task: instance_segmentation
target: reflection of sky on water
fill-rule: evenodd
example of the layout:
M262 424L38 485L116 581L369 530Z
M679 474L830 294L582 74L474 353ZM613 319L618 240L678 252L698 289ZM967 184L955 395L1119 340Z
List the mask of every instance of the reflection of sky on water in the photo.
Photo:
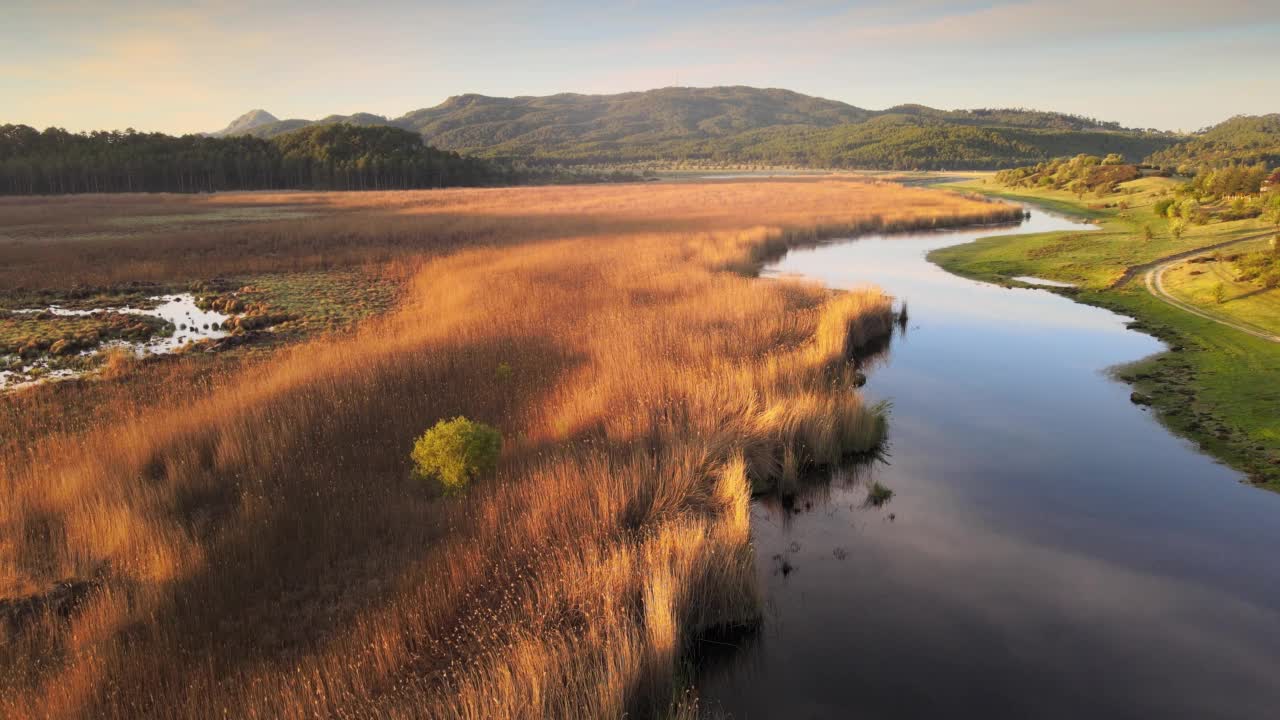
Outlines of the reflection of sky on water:
M19 314L50 313L57 316L88 316L103 312L156 317L171 323L174 329L172 334L158 334L145 342L109 341L79 354L96 354L112 347L126 347L139 355L172 353L192 342L224 338L230 334L223 326L230 316L219 312L198 308L194 295L188 293L151 297L156 306L147 308L119 307L83 309L66 309L56 305L46 307L13 310ZM0 389L9 390L42 382L76 377L84 373L71 369L49 370L35 380L28 380L27 374L38 368L48 368L48 359L38 359L22 366L22 372L0 371Z
M988 231L875 237L791 253L773 268L843 287L873 282L910 304L910 328L891 348L887 364L873 371L866 395L892 401L890 458L868 475L894 490L892 501L876 511L862 508L866 488L833 489L829 500L783 522L781 508L756 505L753 531L769 608L758 645L702 682L707 699L741 717L1263 717L1280 705L1280 566L1271 559L1280 544L1280 497L1240 484L1238 475L1196 452L1128 401L1129 388L1108 378L1102 369L1158 351L1156 340L1124 329L1124 318L1041 291L1004 289L953 277L922 259L927 250L992 234ZM1030 223L1036 231L1080 227L1037 212ZM797 570L787 575L775 573L774 554L782 554Z

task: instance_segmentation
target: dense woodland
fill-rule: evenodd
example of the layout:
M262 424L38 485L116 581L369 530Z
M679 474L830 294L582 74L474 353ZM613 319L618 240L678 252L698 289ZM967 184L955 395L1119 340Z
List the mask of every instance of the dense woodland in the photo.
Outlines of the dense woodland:
M42 132L24 125L0 125L0 194L53 194L95 192L199 192L274 189L401 189L483 184L503 180L503 171L489 162L426 146L419 134L392 127L360 127L344 124L307 127L269 140L245 135L219 138L191 135L175 137L159 133L119 132L72 133L53 127Z
M1187 141L1153 154L1148 160L1152 164L1176 170L1181 174L1190 175L1201 169L1229 165L1253 165L1261 163L1273 167L1280 166L1280 113L1261 116L1238 116L1210 128Z

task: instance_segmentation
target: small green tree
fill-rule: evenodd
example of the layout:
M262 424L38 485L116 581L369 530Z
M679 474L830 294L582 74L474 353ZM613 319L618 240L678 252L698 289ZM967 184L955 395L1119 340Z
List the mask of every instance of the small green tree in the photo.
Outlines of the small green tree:
M1169 223L1169 229L1171 234L1175 240L1181 240L1183 234L1185 230L1185 222L1181 220L1174 220Z
M1220 282L1214 287L1214 291L1213 292L1215 301L1218 305L1224 303L1226 298L1226 293L1224 284Z
M448 493L460 492L475 478L492 471L496 466L502 444L501 432L491 426L459 416L449 420L442 420L416 440L411 454L415 475L421 479L434 478L439 480Z
M1146 224L1143 231L1144 240L1148 242L1152 241L1154 238L1154 232L1150 224Z

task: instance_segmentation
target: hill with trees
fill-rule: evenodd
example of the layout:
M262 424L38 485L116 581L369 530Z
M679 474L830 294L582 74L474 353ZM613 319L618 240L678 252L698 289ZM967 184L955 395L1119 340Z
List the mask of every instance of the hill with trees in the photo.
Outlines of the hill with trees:
M281 123L277 117L262 109L254 109L233 120L227 127L220 131L209 133L214 137L221 137L250 134L262 127Z
M818 167L912 169L1014 167L1063 155L1120 153L1137 159L1170 146L1184 138L1170 134L1121 128L1118 124L1065 114L1019 109L940 110L920 105L901 105L881 112L780 89L737 87L671 88L611 95L562 94L543 97L503 98L472 94L452 97L437 106L413 111L394 119L368 114L335 117L346 123L359 116L364 124L385 124L420 133L433 146L489 157L513 159L536 164L605 164L661 162L748 163ZM304 126L332 122L333 117L316 121L286 120L249 127L247 133L266 138Z
M1148 159L1149 163L1177 171L1181 174L1189 175L1202 168L1229 165L1253 165L1261 163L1271 167L1280 166L1280 113L1259 116L1237 116L1203 131L1181 143L1152 154Z
M1000 171L994 176L997 182L1007 186L1029 188L1045 188L1075 192L1080 196L1089 191L1103 196L1116 191L1118 184L1141 178L1141 171L1136 165L1126 163L1121 155L1116 154L1100 157L1081 154L1070 158L1065 157L1031 166Z

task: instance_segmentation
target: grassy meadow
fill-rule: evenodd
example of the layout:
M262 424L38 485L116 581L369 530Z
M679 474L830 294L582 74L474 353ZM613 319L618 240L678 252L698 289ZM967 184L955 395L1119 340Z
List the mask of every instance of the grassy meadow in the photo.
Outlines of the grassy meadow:
M1280 336L1280 288L1268 288L1254 280L1244 280L1235 259L1250 253L1271 253L1270 240L1265 237L1239 243L1231 247L1172 265L1162 275L1162 286L1173 297L1217 316Z
M1102 197L1080 196L1068 190L1005 188L986 177L948 186L1016 200L1032 200L1051 210L1095 222L1101 230L990 238L933 252L929 258L951 272L1006 285L1020 284L1013 277L1027 275L1078 284L1065 294L1136 318L1135 327L1158 337L1176 349L1125 368L1119 374L1147 396L1165 424L1246 473L1256 484L1280 490L1280 392L1273 381L1280 373L1280 346L1179 309L1149 294L1143 276L1163 258L1188 254L1163 274L1166 291L1211 315L1265 329L1276 327L1280 290L1227 280L1230 262L1216 257L1262 249L1275 226L1260 218L1187 225L1179 238L1167 218L1157 215L1152 207L1184 181L1173 178L1147 177L1120 184L1119 191ZM1210 273L1223 276L1225 302L1217 302ZM1217 245L1262 236L1215 251ZM1187 262L1194 257L1211 258L1211 262Z
M889 333L895 318L891 299L874 287L836 294L811 284L751 278L762 260L795 245L842 233L927 227L1008 218L1008 207L941 192L842 177L766 181L390 192L61 197L0 201L0 294L9 308L32 301L143 294L159 287L241 287L316 320L281 343L136 361L95 376L0 395L0 693L0 717L477 718L665 716L695 709L684 666L696 638L753 626L760 613L749 542L748 503L753 489L789 492L806 470L877 448L887 430L883 409L862 403L851 354ZM498 427L505 439L496 472L449 496L411 473L413 439L439 420L461 415Z

